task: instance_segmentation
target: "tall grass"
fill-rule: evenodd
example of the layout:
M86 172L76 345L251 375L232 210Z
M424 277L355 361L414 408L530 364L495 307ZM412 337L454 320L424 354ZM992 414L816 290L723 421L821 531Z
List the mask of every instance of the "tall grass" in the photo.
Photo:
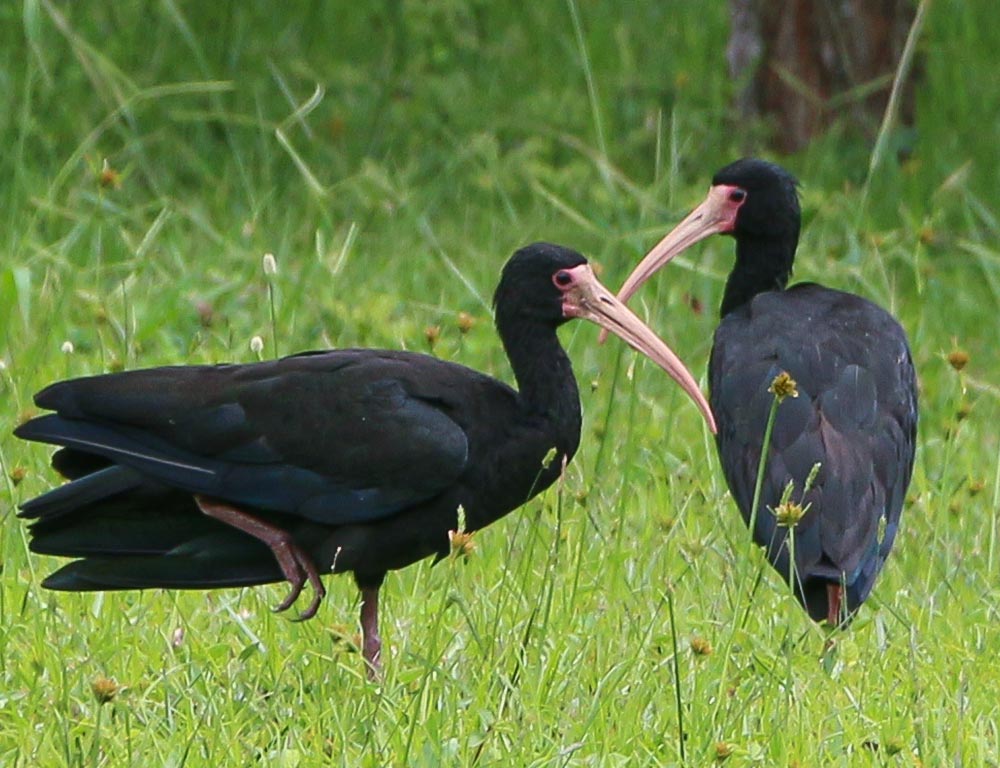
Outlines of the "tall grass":
M806 222L796 276L863 293L893 310L909 332L922 386L918 465L895 552L861 616L829 649L771 571L755 567L751 606L740 587L748 535L723 485L710 438L674 386L620 345L597 346L591 328L566 330L586 409L583 446L564 483L478 536L470 562L422 563L390 576L385 589L386 679L370 686L355 648L357 604L353 584L334 578L319 619L299 625L269 613L284 589L56 595L38 587L55 560L31 555L14 505L56 483L44 449L12 440L10 430L33 410L31 394L56 378L138 366L256 359L249 340L258 335L282 352L353 344L427 350L426 327L441 326L433 353L510 379L487 309L498 269L512 249L539 238L585 250L613 286L657 236L699 198L710 176L755 129L732 119L722 50L727 23L723 4L462 2L302 3L279 11L267 4L146 2L87 4L26 0L0 6L0 76L8 107L0 112L0 217L0 470L0 764L9 765L573 765L577 764L990 765L1000 762L997 512L1000 496L996 323L1000 294L997 32L986 3L932 3L918 49L923 58L917 133L887 140L913 144L905 163L887 155L872 178L866 207L857 215L870 147L836 131L787 163L802 179ZM648 287L636 306L698 372L704 370L731 246L708 242ZM263 280L263 253L274 253L281 272ZM955 371L946 356L958 348L969 354L965 370ZM105 677L118 685L110 699L92 688ZM464 333L459 311L476 322Z

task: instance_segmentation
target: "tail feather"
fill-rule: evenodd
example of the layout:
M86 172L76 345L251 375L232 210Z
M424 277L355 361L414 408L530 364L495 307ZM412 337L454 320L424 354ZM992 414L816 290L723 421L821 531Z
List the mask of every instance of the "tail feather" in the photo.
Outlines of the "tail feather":
M91 502L87 476L59 489L83 488L45 508L45 515L31 524L29 548L38 554L83 558L66 565L43 581L43 587L60 590L79 591L154 588L205 588L261 584L283 579L271 549L252 537L201 513L190 495L170 489L142 484L113 496ZM73 499L83 503L74 507Z
M58 487L24 503L20 507L19 517L46 519L56 518L94 503L117 495L136 488L144 483L142 476L134 470L118 465L113 465L84 476Z
M111 466L112 462L104 457L70 448L61 448L54 453L51 460L52 467L64 477L70 480L74 480L95 472L106 467Z
M164 554L194 538L229 529L222 524L199 513L190 498L177 495L167 495L160 499L148 500L127 497L91 510L88 514L40 520L30 527L31 538L30 549L36 553L70 557Z
M193 492L212 492L218 488L218 463L188 454L158 437L127 426L68 419L58 414L47 414L23 423L13 431L16 437L27 440L64 446L81 453L99 456L106 461L124 464L145 475Z
M284 577L268 548L234 531L193 540L165 555L149 556L94 556L71 562L47 577L42 583L44 588L61 591L101 591L155 588L186 589L250 586L281 581Z
M41 582L45 588L63 591L89 591L155 588L209 588L263 584L283 580L282 572L269 548L251 537L199 512L191 495L146 480L135 471L115 464L68 483L22 505L21 516L35 519L30 526L30 550L39 554L83 558L67 564Z
M182 479L190 475L214 473L198 466L189 466L166 453L153 451L146 455L144 446L126 434L114 432L101 424L73 421L52 413L21 425L15 433L22 438L70 446L55 453L52 466L71 481L21 505L19 516L34 520L29 527L31 551L42 554L76 558L42 581L44 588L63 591L92 591L158 588L186 589L249 586L281 581L284 577L271 549L253 537L203 514L193 500L194 481L176 488L156 476L165 464ZM270 512L260 513L291 530L298 521ZM132 466L113 463L116 459L128 457Z

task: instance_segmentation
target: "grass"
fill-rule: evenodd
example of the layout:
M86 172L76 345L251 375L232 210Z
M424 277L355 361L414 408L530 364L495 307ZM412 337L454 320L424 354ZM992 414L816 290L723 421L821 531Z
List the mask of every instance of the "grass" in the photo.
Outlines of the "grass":
M283 587L201 593L52 594L38 587L56 561L30 555L14 506L55 483L45 450L12 440L10 430L32 410L31 394L56 378L138 366L254 359L250 338L262 337L261 355L328 346L428 347L426 328L440 326L433 352L510 379L487 308L498 270L511 250L536 238L571 244L594 258L615 287L649 244L698 200L713 170L754 142L758 130L732 120L724 65L725 9L700 10L693 4L550 4L528 9L512 2L302 3L277 15L267 4L146 2L79 4L28 0L0 7L0 79L9 103L0 116L0 217L0 464L0 765L707 765L997 765L1000 761L1000 577L996 514L1000 504L996 316L1000 303L1000 88L992 67L999 34L986 2L932 4L917 50L924 58L917 134L889 132L887 147L909 143L910 158L899 165L889 152L865 189L870 146L838 130L787 162L802 178L806 224L796 276L863 293L890 308L908 329L921 379L922 416L917 468L895 553L858 621L830 647L748 542L696 412L661 375L613 342L598 348L592 328L574 327L564 333L584 393L585 441L563 484L481 534L470 562L421 563L389 576L385 590L384 635L389 651L384 685L368 685L353 647L358 599L349 580L334 579L319 619L298 625L270 612ZM697 371L703 371L731 246L716 238L654 281L635 305ZM960 373L946 359L956 348L970 356ZM278 273L264 275L262 255L275 254ZM476 321L461 333L459 311Z

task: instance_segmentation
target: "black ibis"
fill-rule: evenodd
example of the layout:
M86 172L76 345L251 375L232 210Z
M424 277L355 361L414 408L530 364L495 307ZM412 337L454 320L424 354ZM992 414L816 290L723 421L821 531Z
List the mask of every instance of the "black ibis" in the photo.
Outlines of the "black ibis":
M300 618L313 617L324 595L321 574L351 571L361 592L362 653L372 677L379 670L378 593L386 573L431 555L445 556L462 507L467 532L487 526L551 485L578 448L581 425L580 399L570 363L555 330L570 318L586 318L610 330L665 369L696 402L714 431L711 410L688 371L662 341L596 280L584 256L561 246L540 243L518 250L505 266L494 297L496 324L520 390L464 366L404 350L347 349L303 354L254 364L161 367L57 382L35 396L37 406L56 412L34 418L15 429L19 438L59 445L52 466L70 482L21 505L21 517L32 518L30 547L33 552L77 558L46 578L43 587L69 591L246 586L286 580L292 588L276 610L289 609L308 583L313 596Z
M730 234L736 239L736 260L725 287L709 365L710 403L720 426L715 440L728 486L748 525L765 430L772 402L769 386L778 374L786 371L797 384L798 397L784 400L777 411L753 536L780 574L790 582L788 527L774 515L787 484L792 482L792 497L805 511L794 531L795 594L813 619L835 626L852 616L868 596L893 544L913 467L918 410L915 373L904 329L887 311L861 297L808 282L787 287L800 232L800 211L795 178L777 165L757 159L741 159L717 172L706 199L653 248L625 281L618 298L626 302L645 280L681 251L713 233ZM815 464L820 464L810 490L802 495Z

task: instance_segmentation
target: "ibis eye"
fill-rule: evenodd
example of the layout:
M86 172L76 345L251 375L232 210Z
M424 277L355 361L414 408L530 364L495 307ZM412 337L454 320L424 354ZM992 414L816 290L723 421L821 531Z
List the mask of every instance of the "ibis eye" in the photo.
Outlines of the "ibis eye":
M728 199L734 203L740 203L746 199L747 194L745 190L737 188L730 192Z
M572 275L567 271L561 270L555 274L553 279L556 285L560 287L568 287L573 281Z

